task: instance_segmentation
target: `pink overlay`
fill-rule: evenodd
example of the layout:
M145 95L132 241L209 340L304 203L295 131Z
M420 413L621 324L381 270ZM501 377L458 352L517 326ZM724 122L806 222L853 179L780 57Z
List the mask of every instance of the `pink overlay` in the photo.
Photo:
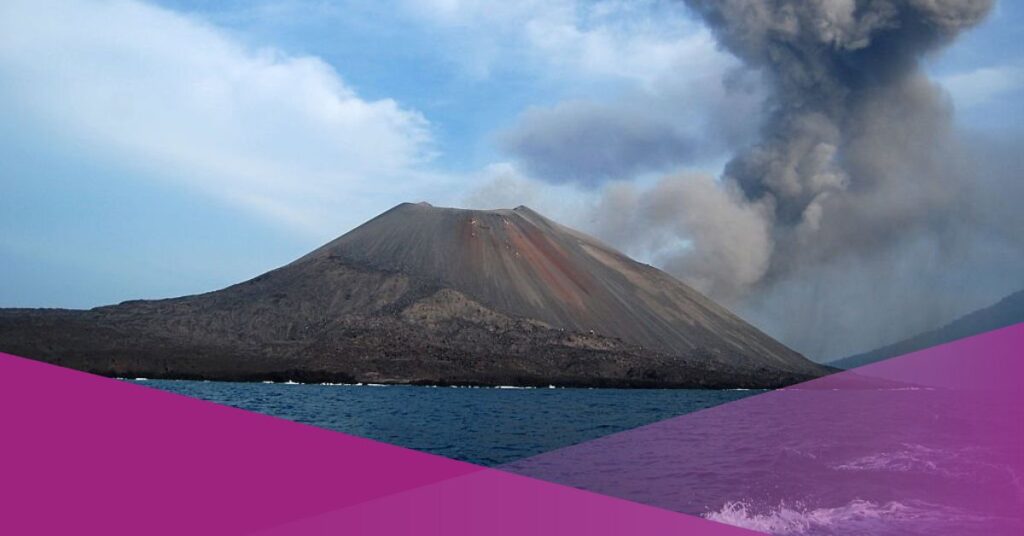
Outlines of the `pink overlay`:
M1022 393L1024 324L529 458L494 470L0 353L0 396L3 436L0 446L0 534L483 534L750 534L739 527L779 534L975 534L993 536L1024 534L1024 397Z
M749 532L693 517L270 417L0 353L0 394L2 438L0 445L0 534L316 534L465 534L675 534L712 535L744 534Z
M833 534L1024 535L1024 324L1018 325L657 423L508 464L505 470L666 509L776 534Z

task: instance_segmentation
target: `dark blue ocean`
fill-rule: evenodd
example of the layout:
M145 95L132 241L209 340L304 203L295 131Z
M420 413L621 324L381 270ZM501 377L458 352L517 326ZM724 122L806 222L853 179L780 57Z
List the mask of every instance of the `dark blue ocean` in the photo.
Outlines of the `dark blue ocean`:
M766 395L757 403L726 404L761 391L450 388L446 387L372 386L129 380L139 384L479 464L497 466L506 471L768 533L806 536L944 534L973 535L1024 534L1020 508L1024 501L1019 443L1007 440L1022 421L1020 404L1004 405L1005 396L914 386L854 383L852 389L839 378L819 380L816 387L786 389ZM658 421L663 423L626 434L610 435ZM686 418L664 421L688 413Z
M739 399L762 391L716 390L571 389L464 388L443 387L241 383L164 380L132 380L143 385L198 398L483 465L496 465Z

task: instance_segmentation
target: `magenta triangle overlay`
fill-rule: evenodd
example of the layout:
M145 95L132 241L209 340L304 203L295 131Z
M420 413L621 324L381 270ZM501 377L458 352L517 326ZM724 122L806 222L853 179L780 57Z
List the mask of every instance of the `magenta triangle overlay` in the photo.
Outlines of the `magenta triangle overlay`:
M692 515L699 515L752 529L783 534L833 534L1024 535L1024 323L782 389L538 455L501 466L503 470Z
M0 534L246 534L263 531L269 534L497 534L644 534L741 535L747 531L685 515L343 434L0 353Z
M641 533L730 534L744 531L669 511L710 516L764 531L815 533L1020 534L1022 530L1024 453L1021 389L1024 325L1018 325L787 389L758 396L530 458L503 469L595 492L600 495L23 359L0 353L0 401L4 402L0 533L224 533L309 534L329 533L404 534ZM929 501L891 508L892 497L878 497L881 511L863 513L849 507L871 502L871 493L886 485L905 493L927 487ZM715 474L716 457L769 452L775 459L749 473ZM930 393L926 403L890 406L892 393ZM845 448L791 440L817 434L849 441ZM714 510L724 500L754 501L749 511ZM797 497L786 516L772 516L771 505ZM881 407L864 407L864 392L884 392ZM813 460L831 458L835 462L826 476ZM753 446L743 441L759 434L762 442ZM825 498L822 507L801 506Z

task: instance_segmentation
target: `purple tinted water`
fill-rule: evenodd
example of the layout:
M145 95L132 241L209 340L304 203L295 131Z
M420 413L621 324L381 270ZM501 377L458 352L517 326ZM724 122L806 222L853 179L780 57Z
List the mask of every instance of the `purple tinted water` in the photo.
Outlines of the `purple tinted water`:
M782 534L831 534L1024 535L1024 448L1024 324L1018 328L829 377L797 387L769 393L624 432L501 466L509 471L769 533Z
M988 405L968 407L933 391L894 391L873 390L844 393L828 391L787 392L770 403L747 401L745 409L727 406L679 418L673 426L654 425L502 467L515 472L757 530L781 534L937 534L936 529L959 527L958 534L988 533L992 520L1020 518L1024 490L1013 451L986 445L983 439L1011 419L1024 419L1021 407L1003 408L997 398ZM907 422L921 418L933 419L931 426L949 433L924 434ZM854 408L868 418L832 413ZM975 417L980 413L998 416L981 422ZM921 415L922 405L931 409L931 415ZM975 433L963 434L967 421ZM847 409L836 407L839 398ZM979 493L961 494L967 488Z
M769 533L823 535L1024 535L1024 324L783 390L746 397L750 392L702 391L525 390L229 384L193 382L148 382L161 388L478 463L501 464L500 469Z

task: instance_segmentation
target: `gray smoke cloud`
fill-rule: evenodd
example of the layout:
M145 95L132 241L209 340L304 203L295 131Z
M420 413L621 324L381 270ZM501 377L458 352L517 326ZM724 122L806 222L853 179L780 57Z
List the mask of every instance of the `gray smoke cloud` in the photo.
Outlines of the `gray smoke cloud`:
M629 183L617 183L607 188L594 212L600 216L594 219L595 233L613 243L624 245L631 251L641 251L660 267L671 273L682 274L687 282L719 300L729 301L739 297L739 290L757 284L764 276L769 267L773 246L770 223L771 204L745 200L741 191L731 184L722 185L709 175L691 174L668 176L650 189L641 189Z
M941 90L925 77L918 64L923 56L951 42L961 32L979 23L993 6L991 0L779 0L752 2L744 0L685 0L711 26L721 44L751 66L761 68L774 91L771 101L772 110L763 128L761 142L733 159L726 168L724 180L738 185L748 200L771 203L776 248L767 277L779 277L798 265L854 250L873 249L900 240L904 235L926 227L939 232L968 192L962 187L966 169L951 138L951 108Z
M613 179L653 170L662 170L672 165L691 160L700 149L701 139L681 129L669 117L652 115L650 108L635 106L625 107L586 101L569 101L548 109L535 109L527 111L516 126L503 134L499 141L502 148L519 159L530 174L544 177L553 182L573 182L594 185Z
M580 185L589 188L597 188L611 181L629 179L642 174L664 173L678 167L718 159L738 146L750 144L757 136L757 123L750 120L760 112L764 98L760 82L750 69L731 65L716 65L700 77L686 70L668 72L643 90L624 92L606 100L570 100L548 107L535 107L526 111L512 127L500 133L497 139L499 147L513 158L522 171L551 183Z
M719 77L698 90L662 87L658 99L645 96L597 105L571 103L531 111L499 141L525 171L549 183L583 184L598 199L577 218L579 226L629 253L669 271L813 359L827 360L874 348L920 332L987 305L1024 286L1024 213L1017 205L1024 192L1024 137L1002 133L994 137L961 130L955 123L953 104L945 91L925 74L922 63L982 21L994 7L990 0L682 0L711 29L719 45L741 61L729 77ZM724 152L733 154L720 176L675 172L652 183L650 172L709 164L693 160ZM704 121L687 121L693 108L702 109ZM511 198L533 188L525 178Z
M981 22L993 6L985 0L684 0L712 29L719 43L753 69L760 70L770 91L758 142L734 156L717 182L707 177L672 176L646 190L624 184L607 189L594 231L631 251L642 251L661 266L744 313L801 350L815 357L835 356L931 327L971 307L979 307L1021 279L978 266L1020 266L1018 231L996 221L1017 211L995 194L1014 181L1009 172L986 175L977 162L978 151L961 143L953 125L953 109L946 94L922 72L921 60L954 41L959 34ZM958 296L973 272L991 279Z

